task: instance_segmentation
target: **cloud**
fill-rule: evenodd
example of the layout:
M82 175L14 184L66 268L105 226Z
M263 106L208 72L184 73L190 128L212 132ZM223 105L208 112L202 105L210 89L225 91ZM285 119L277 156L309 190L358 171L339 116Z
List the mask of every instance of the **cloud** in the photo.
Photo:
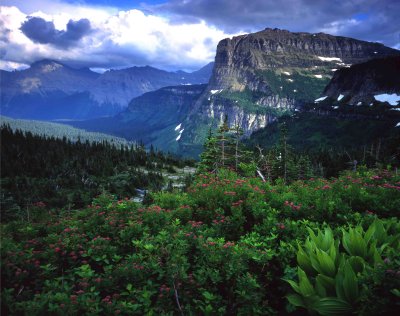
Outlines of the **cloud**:
M21 31L30 39L35 42L43 44L51 44L66 48L75 45L85 36L91 32L91 27L89 19L81 19L77 21L70 20L67 25L66 31L56 29L53 22L49 22L39 17L31 17L21 25Z
M213 60L218 42L224 38L248 32L259 31L267 27L287 29L296 32L323 32L371 41L379 41L390 47L400 47L400 33L397 14L400 10L400 1L384 0L354 0L350 1L334 0L330 1L316 0L287 0L284 5L278 5L273 0L170 0L158 5L141 4L140 9L126 10L108 6L89 6L83 1L71 1L67 4L61 0L5 0L1 2L9 5L0 8L0 58L6 62L28 64L43 58L55 59L73 66L97 68L115 68L150 65L167 70L195 70Z
M68 13L70 9L69 4L64 11L60 3L58 10L29 12L25 13L14 7L2 7L2 13L0 17L0 25L10 30L2 45L0 37L0 51L4 60L12 62L28 64L43 58L56 59L72 66L102 68L115 68L150 65L164 69L173 70L181 69L190 70L198 69L214 59L216 47L219 41L232 35L222 31L201 21L194 23L177 23L166 17L162 17L154 14L147 14L140 10L115 11L103 8L76 7L75 13Z
M181 21L203 20L219 29L229 33L235 33L240 31L253 32L261 30L267 27L287 29L291 31L314 32L326 31L334 35L344 35L370 41L381 40L385 45L394 47L400 43L400 25L398 21L398 14L400 10L400 1L386 0L356 0L350 1L334 0L330 1L320 0L286 0L283 5L278 5L275 0L254 0L250 1L236 0L171 0L163 4L152 6L153 12L160 14L168 14L171 18Z

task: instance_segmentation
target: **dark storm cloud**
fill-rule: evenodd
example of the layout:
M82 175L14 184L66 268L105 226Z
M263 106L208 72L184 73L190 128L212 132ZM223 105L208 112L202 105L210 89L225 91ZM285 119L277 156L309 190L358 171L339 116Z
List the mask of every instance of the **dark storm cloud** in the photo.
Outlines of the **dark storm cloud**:
M321 0L288 0L280 2L272 0L171 0L167 3L152 7L155 13L159 12L168 13L176 20L191 22L196 19L203 20L229 33L242 32L253 32L267 27L287 29L291 31L317 32L322 31L329 32L335 35L343 35L371 41L380 40L390 47L400 44L400 26L398 15L400 11L400 1L394 0L355 0L351 1L335 0L331 1Z
M33 41L38 43L45 44L50 44L61 47L70 47L76 45L78 41L91 32L91 27L89 19L83 19L76 21L70 20L67 25L67 29L61 31L56 29L54 23L50 21L50 22L38 17L31 17L21 25L21 31L29 38Z

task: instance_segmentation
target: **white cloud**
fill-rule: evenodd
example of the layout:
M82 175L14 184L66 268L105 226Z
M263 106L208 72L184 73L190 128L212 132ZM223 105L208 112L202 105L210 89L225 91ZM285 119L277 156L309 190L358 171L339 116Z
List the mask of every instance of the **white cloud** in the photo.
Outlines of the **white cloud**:
M148 64L157 67L168 69L184 68L188 69L200 67L213 60L216 46L221 39L232 36L214 27L209 26L203 21L193 23L177 24L164 17L153 15L148 15L137 9L117 12L116 9L101 7L74 6L57 2L50 4L45 12L45 6L41 5L39 10L22 12L18 7L1 7L0 20L0 28L9 30L5 42L0 36L0 56L3 62L28 63L44 58L49 58L84 66L101 68L130 66ZM90 20L91 26L94 31L89 35L82 38L78 45L67 50L58 48L49 44L34 43L22 33L19 27L29 17L38 17L53 22L57 30L65 30L66 26L70 19L75 21L86 18Z

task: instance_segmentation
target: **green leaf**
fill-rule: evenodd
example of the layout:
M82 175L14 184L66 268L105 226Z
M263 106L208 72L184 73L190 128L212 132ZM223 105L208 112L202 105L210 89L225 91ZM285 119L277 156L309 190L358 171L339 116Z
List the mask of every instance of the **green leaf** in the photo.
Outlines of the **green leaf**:
M300 294L302 294L304 296L310 296L315 295L315 292L313 287L304 271L300 268L298 268L299 284Z
M343 232L343 245L346 250L350 255L355 256L359 256L363 258L365 258L367 254L367 245L364 239L363 238L361 231L362 231L361 227L358 227L355 229L350 228L349 232Z
M328 298L323 298L317 301L313 304L312 308L322 315L333 316L340 315L340 316L348 314L352 312L352 306L345 301L337 298L331 297L326 297Z
M391 290L391 293L400 298L400 291L398 289L395 289Z
M306 307L301 296L297 294L289 294L291 295L287 295L286 297L291 304L297 307Z
M335 293L335 281L333 278L320 274L316 277L316 287L323 287L325 290L327 294L323 296L331 295L334 295Z
M323 251L319 250L317 250L317 254L316 255L319 262L320 270L321 273L331 277L334 277L336 273L336 269L334 261L329 255L329 254Z
M354 257L350 257L348 260L352 268L356 274L359 273L363 272L363 271L365 267L365 261L363 258L356 256L352 256Z
M326 297L327 295L327 291L320 281L316 280L315 288L318 295L318 296L322 297Z
M346 298L345 293L343 287L344 277L343 266L341 265L335 278L335 288L337 297L343 300L347 299Z
M344 268L343 288L345 296L347 301L351 303L356 302L359 298L359 294L358 283L357 278L349 262L346 262Z
M300 294L301 294L301 292L299 286L295 281L291 280L284 280L289 283L293 289L295 291Z
M315 273L315 272L311 264L310 258L309 257L301 247L300 245L297 254L297 260L298 264L307 274L311 274Z

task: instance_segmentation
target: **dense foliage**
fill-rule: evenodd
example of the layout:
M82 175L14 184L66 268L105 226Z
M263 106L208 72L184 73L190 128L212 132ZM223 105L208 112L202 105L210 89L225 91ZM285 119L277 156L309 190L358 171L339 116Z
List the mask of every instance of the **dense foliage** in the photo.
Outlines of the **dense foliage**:
M354 164L372 167L379 165L396 167L400 167L400 129L397 125L400 120L400 112L389 106L378 102L371 106L353 106L346 104L346 101L332 103L332 100L326 100L315 109L316 105L312 104L305 105L301 112L297 112L291 116L284 116L268 126L253 133L247 143L250 147L258 145L268 151L276 149L282 136L282 126L286 125L286 141L296 155L300 152L310 160L316 174L327 177L338 176L340 171L356 167Z
M10 314L42 315L46 314L67 315L263 315L286 314L307 309L325 315L343 315L350 312L366 315L391 315L399 307L400 269L399 242L400 176L388 171L370 171L346 172L338 178L296 181L290 184L263 182L258 178L240 176L235 172L220 168L218 173L199 174L187 193L162 192L153 195L153 203L146 206L106 194L96 197L89 206L58 215L46 212L46 219L28 222L15 221L2 225L2 312ZM330 285L337 277L339 286Z
M93 198L104 190L116 194L120 197L130 197L135 196L137 188L157 190L161 189L165 183L160 171L167 169L173 170L175 166L183 166L191 162L180 160L151 148L148 153L142 145L117 147L107 142L72 142L66 139L49 138L18 130L14 132L9 126L2 126L1 131L1 212L3 221L20 216L27 216L27 210L38 204L54 207L71 209L83 207L91 202Z

